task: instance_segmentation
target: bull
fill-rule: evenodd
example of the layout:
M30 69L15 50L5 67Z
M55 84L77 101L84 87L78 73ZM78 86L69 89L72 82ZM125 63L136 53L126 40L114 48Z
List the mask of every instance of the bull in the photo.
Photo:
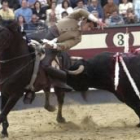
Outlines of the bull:
M94 88L101 89L109 91L115 95L119 100L127 105L131 108L132 108L139 118L140 118L140 97L139 93L140 87L140 54L126 54L124 53L116 57L115 53L108 52L104 52L99 54L94 57L87 60L81 59L83 60L78 60L76 63L71 66L68 72L67 77L67 84L77 91L84 92L88 90L88 88ZM116 61L118 60L118 67L114 67L116 66ZM140 127L140 123L136 126ZM121 58L121 59L117 59L117 58Z

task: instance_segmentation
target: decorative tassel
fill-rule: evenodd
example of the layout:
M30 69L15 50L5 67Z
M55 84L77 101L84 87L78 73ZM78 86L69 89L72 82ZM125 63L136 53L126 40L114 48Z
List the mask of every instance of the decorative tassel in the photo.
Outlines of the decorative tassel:
M117 90L119 83L119 70L120 70L119 66L118 57L119 57L119 53L117 52L116 56L115 54L116 59L115 64L115 70L114 83L115 90Z
M126 28L126 33L124 35L124 53L128 53L129 51L129 37L128 28Z
M132 87L139 99L140 99L140 94L138 93L140 93L138 88L134 80L131 76L129 70L128 70L126 65L121 55L119 58L120 62L122 65L123 69L127 76L129 81L130 81Z

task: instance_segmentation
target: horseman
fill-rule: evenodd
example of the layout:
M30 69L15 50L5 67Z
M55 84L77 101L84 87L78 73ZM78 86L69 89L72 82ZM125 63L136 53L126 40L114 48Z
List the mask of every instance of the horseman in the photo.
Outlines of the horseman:
M81 42L82 31L81 24L83 20L83 19L87 19L87 21L85 24L85 26L87 29L92 27L93 26L93 22L97 23L102 29L104 28L105 24L102 22L92 14L91 14L85 10L81 9L75 11L66 17L62 19L57 23L49 28L47 34L46 33L46 38L41 41L46 44L47 47L45 49L46 54L45 58L41 61L41 64L47 74L51 77L53 86L61 88L67 91L71 90L71 87L68 86L65 81L66 81L66 72L57 69L52 67L51 64L52 61L57 54L58 52L63 51L69 50L72 47ZM49 46L49 50L48 48Z

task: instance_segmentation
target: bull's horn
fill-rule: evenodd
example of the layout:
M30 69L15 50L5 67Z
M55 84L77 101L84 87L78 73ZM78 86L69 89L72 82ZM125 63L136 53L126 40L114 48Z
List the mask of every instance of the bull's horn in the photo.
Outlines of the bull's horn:
M72 70L68 70L68 73L72 75L77 75L83 72L84 70L84 66L82 65L81 64L77 70L70 71Z

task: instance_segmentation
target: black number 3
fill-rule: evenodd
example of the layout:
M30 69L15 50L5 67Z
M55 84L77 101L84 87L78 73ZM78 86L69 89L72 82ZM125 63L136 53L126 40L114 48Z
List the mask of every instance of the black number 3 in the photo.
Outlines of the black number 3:
M120 34L116 37L120 40L118 40L118 45L124 45L124 36L121 34Z

